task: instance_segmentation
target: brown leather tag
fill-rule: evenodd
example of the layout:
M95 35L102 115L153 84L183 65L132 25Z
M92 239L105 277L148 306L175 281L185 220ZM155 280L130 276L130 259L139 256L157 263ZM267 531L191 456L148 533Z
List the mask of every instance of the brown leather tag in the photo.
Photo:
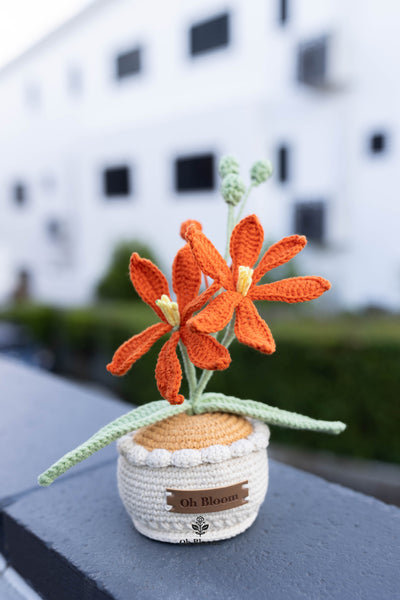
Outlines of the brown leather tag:
M208 489L188 490L167 489L167 504L172 506L171 512L188 513L192 514L199 513L216 512L226 510L240 506L248 502L246 499L249 492L248 488L243 488L244 485L248 484L248 480L229 486Z

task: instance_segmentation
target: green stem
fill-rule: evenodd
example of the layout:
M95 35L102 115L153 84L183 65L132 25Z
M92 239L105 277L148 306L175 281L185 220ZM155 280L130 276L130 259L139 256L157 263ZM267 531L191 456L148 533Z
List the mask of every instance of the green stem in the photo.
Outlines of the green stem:
M204 370L201 376L199 381L194 395L192 401L192 413L196 414L196 408L203 391L214 373L214 371L208 370Z
M179 344L180 350L182 355L185 373L188 382L189 390L189 400L193 398L197 385L197 381L196 372L195 368L188 355L187 350L185 346L180 339Z
M235 224L234 205L230 204L229 203L228 208L227 234L226 245L224 260L228 261L229 256L230 242L231 234Z
M200 378L193 395L192 400L192 412L196 415L196 409L202 394L208 383L215 371L209 370L204 370ZM223 338L221 344L227 348L230 346L235 337L234 328L234 317L232 319L227 327Z
M225 332L224 338L222 339L221 343L227 348L230 346L235 337L234 328L235 320L236 319L232 318Z
M249 197L250 193L254 186L253 182L249 187L241 202L239 209L239 211L236 219L236 223L238 223L240 219Z
M196 413L196 409L201 396L209 381L214 373L212 370L203 370L202 374L192 394L190 394L191 398L191 414ZM225 261L228 261L229 255L231 234L235 225L235 209L233 205L229 203L228 208L227 233L225 256ZM226 329L221 344L228 348L235 336L234 331L234 319L232 319ZM251 184L246 194L244 200L247 200L250 191L252 187Z

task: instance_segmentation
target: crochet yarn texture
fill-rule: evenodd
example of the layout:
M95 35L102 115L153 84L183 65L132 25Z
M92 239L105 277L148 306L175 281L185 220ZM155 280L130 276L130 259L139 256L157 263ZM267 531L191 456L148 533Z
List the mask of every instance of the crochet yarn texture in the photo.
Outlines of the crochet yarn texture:
M133 437L135 443L144 447L148 450L163 449L170 451L185 449L199 449L214 445L228 445L240 439L245 438L252 433L252 427L249 421L243 417L234 414L215 412L217 413L190 416L184 413L169 418L137 431Z
M177 299L171 298L168 280L155 264L133 252L130 262L130 278L139 295L154 311L160 321L129 339L118 348L107 368L112 374L121 376L164 335L169 335L159 353L155 371L158 389L163 399L135 409L102 428L88 440L62 457L38 477L40 485L47 486L73 466L122 436L127 435L119 445L121 456L121 469L130 468L195 468L244 458L265 448L259 445L254 428L265 428L265 423L292 428L338 434L346 428L345 424L339 421L328 422L283 410L263 403L205 391L214 370L225 370L231 362L229 348L234 339L266 354L275 352L275 342L268 326L258 312L254 303L259 300L279 301L289 303L309 301L320 296L330 288L330 283L321 277L295 277L264 284L260 281L267 272L287 262L299 253L306 244L305 236L293 235L282 239L263 252L264 231L257 217L253 215L240 219L251 190L269 178L273 169L268 161L257 161L250 170L251 182L246 191L239 175L239 163L233 156L221 158L219 167L225 199L228 203L227 236L224 259L204 233L200 222L190 219L181 224L180 235L187 242L177 253L172 266L172 289ZM188 383L187 398L180 392L183 369ZM146 483L146 475L135 473L137 477ZM204 276L205 291L199 291ZM250 419L257 419L262 422L255 425ZM246 468L251 471L251 460ZM239 483L232 480L233 488ZM229 254L233 263L228 264Z
M269 428L261 422L245 420L250 429L250 434L227 445L217 444L197 449L189 448L169 452L161 447L150 451L137 443L137 435L128 434L118 441L119 458L118 463L118 486L120 495L124 505L138 531L151 538L167 542L178 543L186 539L193 541L194 533L191 525L195 515L172 512L167 504L167 488L186 490L197 490L229 486L248 480L248 498L245 504L219 512L207 512L206 517L209 527L202 541L212 541L232 537L245 530L252 524L265 497L268 485L268 463L266 450L269 440ZM243 424L234 420L228 424L217 417L218 424L213 433L239 430ZM202 432L200 438L194 441L198 447ZM173 422L174 417L165 421Z
M198 296L202 275L187 244L177 252L172 269L173 288L177 298L177 303L171 303L168 283L162 272L150 260L141 258L137 253L133 253L130 262L130 275L132 283L140 296L155 312L162 322L151 326L141 333L132 337L118 348L107 368L114 375L124 375L139 358L148 351L157 340L167 333L171 333L170 339L163 345L157 361L155 374L158 388L162 396L172 404L181 404L185 398L179 393L182 377L182 369L176 352L178 343L182 342L186 348L190 361L199 368L209 370L219 370L226 369L231 361L228 350L213 337L193 331L187 327L187 320L216 292L216 286L211 286ZM188 222L193 230L200 231L198 222ZM166 310L169 304L172 310Z
M296 277L262 285L256 285L268 271L287 262L302 250L306 244L305 236L294 235L284 238L269 248L256 265L264 241L264 231L256 215L251 215L239 222L233 230L230 240L230 253L232 260L231 269L208 238L200 230L189 226L186 238L202 271L226 290L215 298L198 314L189 319L187 324L194 332L206 334L215 333L225 328L231 321L236 308L235 334L238 341L266 354L275 352L275 342L268 326L258 313L253 301L258 300L280 301L290 303L304 302L317 298L330 288L330 282L320 277ZM243 282L243 273L247 277L247 281Z

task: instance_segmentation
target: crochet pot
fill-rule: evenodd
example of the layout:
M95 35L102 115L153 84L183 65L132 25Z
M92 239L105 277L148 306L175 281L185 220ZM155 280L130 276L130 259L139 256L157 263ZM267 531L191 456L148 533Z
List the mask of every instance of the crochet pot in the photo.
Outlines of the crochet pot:
M191 416L182 413L138 430L123 437L118 441L118 487L121 499L137 530L148 537L162 541L176 543L190 543L220 540L232 537L246 530L255 520L266 493L268 484L268 462L266 449L269 441L269 428L262 423L229 413L209 413Z

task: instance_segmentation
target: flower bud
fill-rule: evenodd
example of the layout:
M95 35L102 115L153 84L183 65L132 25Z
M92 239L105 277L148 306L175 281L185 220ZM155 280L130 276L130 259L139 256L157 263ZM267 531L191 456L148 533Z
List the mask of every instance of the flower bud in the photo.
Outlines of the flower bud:
M222 179L226 177L227 175L232 174L239 174L239 164L238 160L234 157L230 155L226 155L221 158L219 165L219 173Z
M182 223L180 230L180 235L185 241L186 239L186 233L188 229L190 226L194 226L196 230L202 231L202 227L201 223L195 220L189 219Z
M246 187L242 179L236 174L231 173L223 178L221 188L221 192L225 202L234 206L238 204L242 198L246 190Z
M267 160L260 160L253 164L250 172L252 184L257 186L266 181L271 177L273 171L271 162Z

